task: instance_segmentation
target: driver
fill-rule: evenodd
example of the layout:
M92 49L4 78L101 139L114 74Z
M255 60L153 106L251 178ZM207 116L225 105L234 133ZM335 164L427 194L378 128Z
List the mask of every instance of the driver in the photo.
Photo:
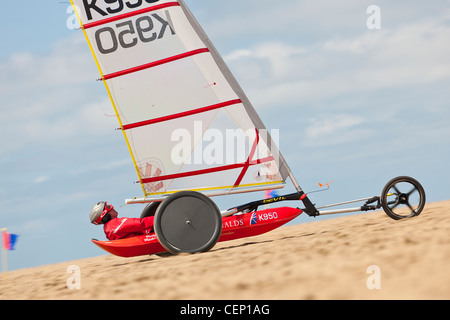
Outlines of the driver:
M96 225L103 224L105 234L108 240L117 240L151 233L152 231L154 216L146 217L141 219L137 218L118 218L118 213L112 205L108 205L107 202L101 201L94 205L89 215L91 223Z

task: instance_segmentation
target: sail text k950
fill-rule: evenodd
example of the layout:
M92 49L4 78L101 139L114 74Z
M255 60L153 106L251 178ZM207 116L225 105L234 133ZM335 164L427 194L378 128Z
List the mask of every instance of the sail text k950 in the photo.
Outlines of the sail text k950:
M170 18L169 14L167 11L160 15L155 13L150 15L141 17L135 20L128 20L115 24L114 27L102 27L95 32L95 39L98 50L103 54L107 54L115 52L119 48L119 44L124 49L133 47L137 45L139 41L143 43L151 42L163 38L167 31L173 36L175 32L169 22ZM103 43L109 42L108 46Z

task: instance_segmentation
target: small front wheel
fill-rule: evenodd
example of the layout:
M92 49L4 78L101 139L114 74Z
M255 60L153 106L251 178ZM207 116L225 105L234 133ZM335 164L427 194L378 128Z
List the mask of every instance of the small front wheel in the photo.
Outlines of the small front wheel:
M383 209L388 216L395 220L414 217L419 215L424 208L426 200L425 192L421 184L416 180L407 176L400 176L389 181L384 188L381 195L381 200Z

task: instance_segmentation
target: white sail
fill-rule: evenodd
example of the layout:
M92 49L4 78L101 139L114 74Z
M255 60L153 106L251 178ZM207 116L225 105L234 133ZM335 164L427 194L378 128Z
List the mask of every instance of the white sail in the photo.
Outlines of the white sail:
M113 105L130 152L145 197L136 201L152 201L162 196L182 190L195 190L211 195L282 187L290 171L276 145L248 99L205 33L182 0L116 0L71 0Z

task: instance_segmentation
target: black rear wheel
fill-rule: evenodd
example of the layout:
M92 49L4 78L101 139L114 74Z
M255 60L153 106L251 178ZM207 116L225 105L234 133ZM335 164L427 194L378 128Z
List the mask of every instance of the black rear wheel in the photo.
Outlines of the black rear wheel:
M424 208L426 200L425 192L421 184L416 180L407 176L400 176L389 181L384 188L381 195L382 206L386 214L393 219L396 220L418 216Z
M140 217L141 219L146 217L153 216L155 215L156 211L160 204L160 202L154 202L150 203L145 207L141 213Z
M212 200L208 197L200 193L191 191L182 191L170 196L161 203L156 211L154 223L154 227L158 240L165 249L170 252L175 254L180 253L189 253L204 252L209 250L217 243L222 231L222 217L220 211Z

